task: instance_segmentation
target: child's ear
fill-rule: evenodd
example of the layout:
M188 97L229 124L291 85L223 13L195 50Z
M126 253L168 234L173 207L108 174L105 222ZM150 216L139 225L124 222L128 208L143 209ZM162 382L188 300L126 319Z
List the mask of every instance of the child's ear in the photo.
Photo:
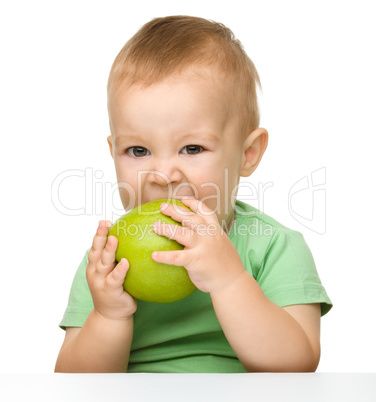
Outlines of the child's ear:
M112 139L111 135L107 137L107 139L109 146L111 155L113 158L113 152L112 143Z
M243 177L248 177L254 172L258 165L267 147L268 141L268 133L266 129L262 128L258 128L251 133L250 133L243 143L242 158L242 162L239 174Z

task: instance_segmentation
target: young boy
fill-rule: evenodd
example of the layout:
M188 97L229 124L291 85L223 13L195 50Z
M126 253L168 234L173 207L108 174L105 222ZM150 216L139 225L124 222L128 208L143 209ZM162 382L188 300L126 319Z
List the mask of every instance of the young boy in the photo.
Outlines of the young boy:
M301 234L285 227L249 205L235 199L240 177L249 177L258 165L267 146L268 132L260 127L256 91L259 80L255 67L229 29L220 24L194 17L176 16L154 19L141 28L127 43L116 58L110 73L108 85L108 108L111 133L108 142L115 165L121 198L125 211L151 200L178 198L192 210L192 214L182 216L179 208L168 205L161 208L163 212L182 224L181 228L155 224L153 229L159 235L173 238L185 247L180 251L157 251L151 256L155 261L184 267L198 290L183 300L168 305L137 301L123 290L123 282L129 268L128 260L115 261L117 239L111 235L106 242L111 221L101 221L92 243L74 278L67 309L60 325L67 332L54 370L61 372L202 372L316 371L320 356L320 316L329 311L331 303L320 281L310 252Z

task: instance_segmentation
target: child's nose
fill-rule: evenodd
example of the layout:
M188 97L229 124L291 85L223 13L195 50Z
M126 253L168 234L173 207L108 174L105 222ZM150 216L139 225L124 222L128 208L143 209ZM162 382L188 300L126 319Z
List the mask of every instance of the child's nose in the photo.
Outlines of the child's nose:
M169 161L165 161L154 166L154 170L150 170L148 174L148 179L149 183L153 183L162 186L167 186L172 183L181 182L183 175L179 168L173 163Z

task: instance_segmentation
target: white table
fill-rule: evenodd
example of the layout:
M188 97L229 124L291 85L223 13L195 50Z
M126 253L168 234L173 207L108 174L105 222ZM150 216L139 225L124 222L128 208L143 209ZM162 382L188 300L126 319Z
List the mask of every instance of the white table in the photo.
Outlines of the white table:
M54 402L59 401L106 401L130 401L197 402L201 401L226 402L252 401L289 402L338 402L376 402L376 373L300 373L282 374L266 373L244 374L55 374L50 374L0 374L0 400L5 402L30 400Z

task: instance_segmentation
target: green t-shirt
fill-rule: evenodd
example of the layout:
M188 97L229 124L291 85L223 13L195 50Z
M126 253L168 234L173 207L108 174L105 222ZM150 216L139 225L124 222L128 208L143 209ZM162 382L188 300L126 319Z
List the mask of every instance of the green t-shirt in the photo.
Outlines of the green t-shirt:
M128 368L128 372L245 372L244 368L236 356L224 335L213 308L209 294L196 290L193 294L177 302L166 304L160 304L137 301L137 310L134 316L134 332ZM288 229L270 217L251 206L240 201L236 201L236 216L229 233L229 237L237 249L246 269L256 280L267 297L280 307L296 304L321 303L321 316L331 310L332 304L320 280L310 251L301 233ZM61 328L82 326L93 307L93 303L86 279L87 252L75 275L71 289L67 308L60 324Z

